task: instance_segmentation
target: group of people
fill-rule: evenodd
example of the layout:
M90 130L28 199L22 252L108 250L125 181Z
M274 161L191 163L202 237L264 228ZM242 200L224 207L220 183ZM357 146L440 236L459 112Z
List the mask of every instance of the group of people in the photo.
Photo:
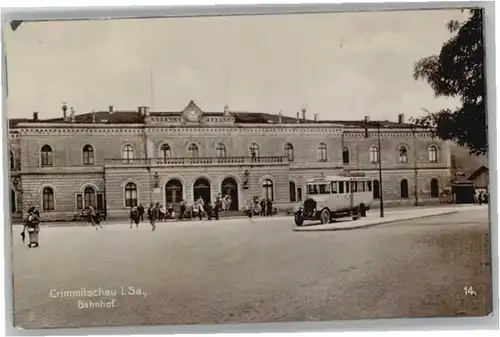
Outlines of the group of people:
M272 200L268 198L253 197L255 198L251 201L249 201L246 208L246 212L249 217L254 216L252 215L268 216L272 216L274 213L274 204Z
M154 205L151 203L147 210L147 216L153 232L156 228L156 224L157 220L162 219L163 215L162 214L162 206L158 203ZM130 215L130 227L132 230L134 222L137 229L141 221L144 221L144 215L146 211L143 205L141 203L139 206L135 206L131 208Z
M28 216L24 225L23 230L21 233L22 240L24 243L27 231L29 236L29 241L28 248L34 248L39 247L38 238L39 233L40 229L40 216L39 212L37 208L33 206L29 208L27 212Z
M486 190L481 189L477 189L475 190L474 199L474 203L478 205L481 205L485 203L488 203L488 194Z

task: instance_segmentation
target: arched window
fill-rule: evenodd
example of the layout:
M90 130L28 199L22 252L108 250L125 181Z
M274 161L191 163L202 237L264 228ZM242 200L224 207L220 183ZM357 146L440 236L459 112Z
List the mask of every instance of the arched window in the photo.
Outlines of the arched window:
M188 148L188 152L190 157L194 158L199 157L199 148L197 144L191 143Z
M171 148L169 144L162 144L160 148L160 157L163 159L171 158Z
M286 143L284 148L285 154L289 161L294 161L294 150L292 145L288 143Z
M10 150L10 170L13 171L15 170L15 161L14 154L12 150Z
M217 157L221 158L226 157L226 146L222 143L218 143L216 149Z
M91 206L95 208L96 206L96 195L95 190L91 187L86 187L84 191L84 207L86 207Z
M131 144L127 144L123 146L122 151L122 155L123 163L126 164L131 164L133 163L134 155L134 149L132 145Z
M378 180L374 180L373 183L373 198L376 199L380 199L380 184Z
M429 161L433 163L437 162L438 160L438 151L437 146L433 145L431 145L428 150L429 157Z
M256 143L252 143L249 149L250 150L250 154L252 158L259 157L260 153L259 152L259 147Z
M322 143L320 143L317 150L317 159L322 162L327 161L327 148L326 144Z
M125 206L128 207L133 207L138 205L137 187L134 183L130 182L125 185Z
M342 156L343 160L343 164L349 164L350 159L349 156L349 149L346 147L343 148Z
M408 151L406 147L407 146L401 145L398 150L399 159L399 163L407 163L408 161Z
M378 163L379 161L379 150L377 146L373 145L370 148L369 154L370 158L370 163Z
M53 166L53 152L51 146L47 145L44 145L41 149L41 166L44 167L49 167Z
M407 179L402 179L400 183L400 194L402 199L407 199L409 198L408 183Z
M431 180L430 189L432 199L433 198L439 198L439 184L438 179L434 178L432 179Z
M43 211L51 211L55 210L55 206L54 193L53 189L49 187L45 187L43 190L42 195L42 207Z
M274 197L273 182L269 179L267 179L263 181L262 188L262 197L268 199L272 201L274 201Z
M87 145L84 146L82 151L83 153L83 164L86 165L94 165L95 160L94 159L94 150L92 146L87 144Z
M296 187L294 182L290 181L289 184L289 190L290 198L290 202L296 202L297 197L296 196Z

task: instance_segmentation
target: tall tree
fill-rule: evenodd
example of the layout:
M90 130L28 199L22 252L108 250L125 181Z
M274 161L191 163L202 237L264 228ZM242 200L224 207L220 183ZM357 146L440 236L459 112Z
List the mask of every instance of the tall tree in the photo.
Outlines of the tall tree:
M458 145L468 148L472 154L479 155L486 154L488 150L485 99L484 53L483 42L483 14L482 9L472 9L468 18L465 22L451 21L447 24L447 28L453 35L442 47L439 55L433 55L422 59L415 64L413 77L417 80L421 79L427 81L434 91L436 96L459 97L462 105L455 110L447 109L431 113L426 116L413 120L417 125L431 129L436 136L444 140L454 140Z

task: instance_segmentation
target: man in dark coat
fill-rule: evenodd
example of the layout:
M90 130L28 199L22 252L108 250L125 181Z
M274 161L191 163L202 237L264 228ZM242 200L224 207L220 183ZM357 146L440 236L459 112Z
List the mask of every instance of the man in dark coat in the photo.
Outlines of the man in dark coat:
M152 227L152 231L154 231L156 228L156 220L158 217L158 213L159 211L151 204L148 210L148 218Z
M261 216L265 216L266 214L266 204L267 206L266 199L264 198L260 201L261 211Z
M266 206L266 210L267 214L265 215L269 216L272 216L273 204L272 200L271 199L267 199Z
M140 227L139 226L140 217L140 213L137 207L132 207L131 211L130 212L130 228L132 228L134 223L136 224L136 228Z
M141 204L139 204L138 209L139 220L142 221L144 221L144 216L145 210L143 205Z

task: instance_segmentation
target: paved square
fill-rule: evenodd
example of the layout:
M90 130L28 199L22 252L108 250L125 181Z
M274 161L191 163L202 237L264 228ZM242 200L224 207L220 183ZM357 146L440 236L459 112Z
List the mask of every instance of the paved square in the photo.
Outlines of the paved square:
M14 261L15 324L24 327L71 327L117 325L273 322L401 317L484 315L491 309L491 275L488 234L489 230L487 208L482 207L449 215L395 223L362 229L332 232L294 232L293 219L289 217L245 219L160 224L154 233L146 222L137 229L129 229L128 224L109 225L99 232L90 227L43 227L40 235L40 248L29 250L22 244L17 226L13 228ZM116 290L118 294L97 298L52 298L57 291L74 291L82 289L91 290L100 288ZM82 302L102 300L114 301L115 308L82 308ZM139 290L148 294L121 296L121 288ZM477 292L476 296L466 295L463 287L471 287Z

